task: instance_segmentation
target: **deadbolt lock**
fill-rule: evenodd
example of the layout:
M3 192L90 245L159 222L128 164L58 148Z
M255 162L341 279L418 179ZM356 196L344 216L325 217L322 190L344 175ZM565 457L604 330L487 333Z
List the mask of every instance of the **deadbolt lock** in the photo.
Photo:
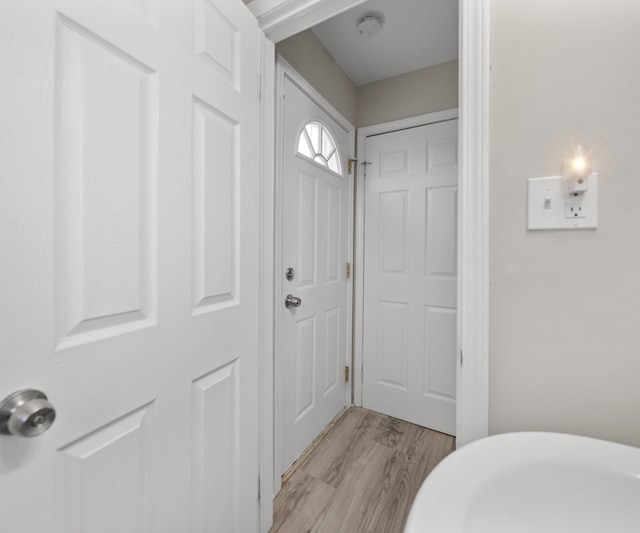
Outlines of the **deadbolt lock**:
M295 272L294 268L290 267L286 269L285 274L287 281L291 281L293 280L295 276Z

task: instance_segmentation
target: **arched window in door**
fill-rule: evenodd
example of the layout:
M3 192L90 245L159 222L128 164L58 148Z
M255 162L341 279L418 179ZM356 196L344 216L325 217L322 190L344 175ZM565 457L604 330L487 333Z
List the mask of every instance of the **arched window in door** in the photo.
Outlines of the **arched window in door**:
M300 155L306 157L338 174L342 175L342 165L335 141L329 130L324 126L317 122L310 122L303 129L299 137L297 150Z

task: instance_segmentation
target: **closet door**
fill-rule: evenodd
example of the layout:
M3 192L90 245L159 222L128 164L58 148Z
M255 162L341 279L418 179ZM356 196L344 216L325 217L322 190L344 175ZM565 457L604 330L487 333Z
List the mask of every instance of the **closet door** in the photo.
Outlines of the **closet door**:
M365 207L363 407L377 411L451 435L455 434L456 395L457 260L457 119L374 136L366 139L366 156Z

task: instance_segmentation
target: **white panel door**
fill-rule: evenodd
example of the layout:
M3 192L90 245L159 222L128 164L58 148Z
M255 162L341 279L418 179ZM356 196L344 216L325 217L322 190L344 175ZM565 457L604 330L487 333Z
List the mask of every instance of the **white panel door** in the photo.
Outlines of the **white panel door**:
M347 392L343 369L347 363L347 325L348 321L346 264L348 255L348 175L346 169L349 137L347 132L338 124L289 78L285 77L283 156L283 242L282 261L283 269L291 267L296 272L292 280L287 280L283 271L280 298L281 352L277 362L281 473L285 472L312 441L346 405ZM334 166L338 160L331 156L330 144L317 125L303 130L308 123L320 125L333 135L341 168ZM284 302L288 294L301 299L300 307L285 308ZM322 157L311 160L316 151L322 153L337 172L318 162ZM301 148L309 157L297 152Z
M7 0L0 3L0 64L3 74L0 104L0 243L0 362L0 398L29 386L44 391L57 410L57 419L49 431L34 439L0 434L0 531L49 533L250 532L257 531L258 427L258 224L257 138L259 101L256 91L260 36L255 19L240 1L111 0L107 1Z
M364 407L449 434L455 434L456 348L457 150L457 119L444 122L368 137L365 144L367 165L365 184L365 221L363 403Z

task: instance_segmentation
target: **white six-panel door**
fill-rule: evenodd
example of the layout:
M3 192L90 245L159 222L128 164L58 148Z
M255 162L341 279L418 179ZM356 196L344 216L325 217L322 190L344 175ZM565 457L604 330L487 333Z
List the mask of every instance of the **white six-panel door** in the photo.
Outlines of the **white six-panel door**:
M444 122L368 137L366 141L364 295L363 376L363 406L399 418L449 434L455 434L456 359L457 209L457 119Z
M282 277L280 298L281 348L277 361L280 446L280 469L282 474L345 406L347 398L344 368L347 363L348 285L347 281L349 190L347 167L349 134L291 80L285 76L283 134L282 269L290 267L296 272L292 280L286 280L284 271L276 274ZM305 137L304 126L312 122L322 125L335 141L341 166L339 173L297 152L301 134L307 150L323 152L329 156L328 141L320 135ZM287 309L283 306L287 294L301 299L300 307Z
M26 386L43 390L57 409L57 419L47 434L30 439L0 434L0 530L8 532L94 533L195 532L252 532L257 530L258 436L258 167L258 28L255 20L240 0L111 0L107 1L7 0L0 3L0 65L3 75L0 103L0 243L0 398Z

